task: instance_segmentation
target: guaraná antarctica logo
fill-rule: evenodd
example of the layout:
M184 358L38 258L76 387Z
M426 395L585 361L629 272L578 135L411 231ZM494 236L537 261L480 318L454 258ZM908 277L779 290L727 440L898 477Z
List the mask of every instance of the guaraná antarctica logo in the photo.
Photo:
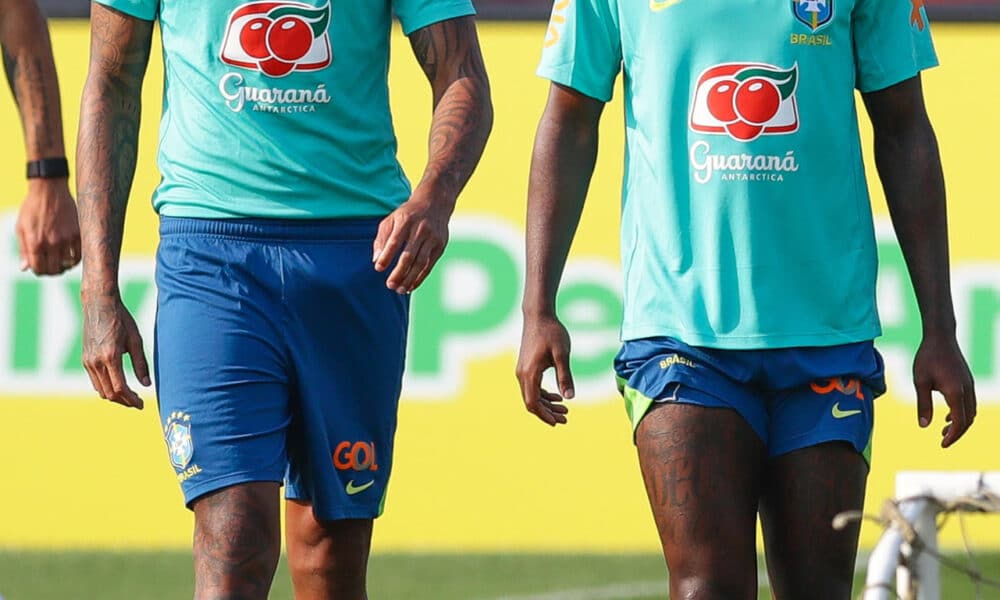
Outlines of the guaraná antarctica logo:
M271 77L283 77L294 71L313 71L323 69L332 63L332 53L328 29L330 22L330 4L317 8L297 2L252 2L239 7L230 15L220 57L224 63L246 69L259 71Z
M798 82L798 64L786 69L763 63L728 63L711 67L703 72L697 82L692 107L690 125L692 130L703 133L726 134L739 141L751 141L761 135L774 134L789 134L798 130L799 120L795 95Z

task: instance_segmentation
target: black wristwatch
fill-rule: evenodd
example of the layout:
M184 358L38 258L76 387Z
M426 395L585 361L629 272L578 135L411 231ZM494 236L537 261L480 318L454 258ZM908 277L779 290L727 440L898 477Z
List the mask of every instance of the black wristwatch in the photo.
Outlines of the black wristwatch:
M27 162L27 178L60 178L69 176L68 160L64 157L46 158Z

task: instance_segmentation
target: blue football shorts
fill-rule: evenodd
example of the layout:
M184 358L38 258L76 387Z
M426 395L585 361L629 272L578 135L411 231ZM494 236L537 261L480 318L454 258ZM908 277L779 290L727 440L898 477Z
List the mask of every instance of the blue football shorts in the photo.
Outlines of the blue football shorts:
M284 482L286 498L309 501L318 519L374 518L382 513L392 461L393 444L404 363L409 299L386 288L387 272L375 272L371 255L378 219L294 220L245 219L219 220L162 217L156 271L158 294L155 339L155 367L160 416L170 458L188 506L205 493L245 482Z
M885 392L883 360L870 341L823 347L806 347L754 350L735 350L692 347L672 337L656 337L625 342L614 363L619 389L623 396L634 431L653 405L660 403L680 403L732 409L741 415L764 443L770 457L831 441L847 441L870 462L874 399Z

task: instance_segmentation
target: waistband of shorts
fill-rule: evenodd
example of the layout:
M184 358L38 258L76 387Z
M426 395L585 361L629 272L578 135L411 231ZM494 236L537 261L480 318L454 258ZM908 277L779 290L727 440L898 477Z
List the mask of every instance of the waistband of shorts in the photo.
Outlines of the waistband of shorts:
M326 240L374 240L381 217L322 219L280 219L258 218L222 219L208 219L162 216L160 220L159 231L161 237L175 235L197 235L230 237L246 239L271 240L321 241Z

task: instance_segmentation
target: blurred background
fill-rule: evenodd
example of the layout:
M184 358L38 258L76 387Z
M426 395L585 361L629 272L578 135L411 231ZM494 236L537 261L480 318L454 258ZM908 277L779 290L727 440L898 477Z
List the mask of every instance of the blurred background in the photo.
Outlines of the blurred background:
M493 137L453 220L451 245L433 275L413 298L408 370L400 414L395 467L385 516L376 523L371 579L371 598L580 599L665 597L664 568L623 408L610 371L621 308L617 225L623 142L620 90L603 118L598 168L561 291L560 310L573 334L578 398L571 403L570 425L552 431L524 411L513 373L520 323L525 195L532 140L548 85L534 75L552 2L541 0L478 0L481 42L492 82L496 115ZM153 402L141 413L102 401L94 395L80 362L79 268L55 280L20 274L13 225L25 189L23 147L15 105L5 88L0 102L0 599L191 597L189 549L192 525L166 454ZM1000 470L1000 249L996 236L1000 189L993 178L1000 135L1000 0L925 0L942 66L923 74L928 108L939 138L949 192L953 279L960 338L977 380L980 410L976 425L953 450L939 448L943 402L930 429L918 429L909 371L921 331L916 307L870 159L868 170L879 225L881 268L878 299L886 333L878 343L887 360L890 392L879 400L867 507L873 514L893 492L894 475L901 470ZM151 346L155 292L152 279L157 223L148 201L159 177L154 164L163 70L155 47L145 84L139 163L128 217L121 272L123 294ZM398 28L394 31L390 83L401 161L412 177L423 169L431 107L429 88ZM78 0L45 0L60 79L67 146L72 166L82 86L87 69L89 4ZM966 529L985 570L1000 578L1000 516L974 517ZM961 528L947 525L940 540L950 552L964 548ZM948 598L975 597L967 582L948 583ZM865 524L861 549L870 550L882 529ZM281 571L272 598L290 598L287 576ZM838 224L816 223L818 231Z

